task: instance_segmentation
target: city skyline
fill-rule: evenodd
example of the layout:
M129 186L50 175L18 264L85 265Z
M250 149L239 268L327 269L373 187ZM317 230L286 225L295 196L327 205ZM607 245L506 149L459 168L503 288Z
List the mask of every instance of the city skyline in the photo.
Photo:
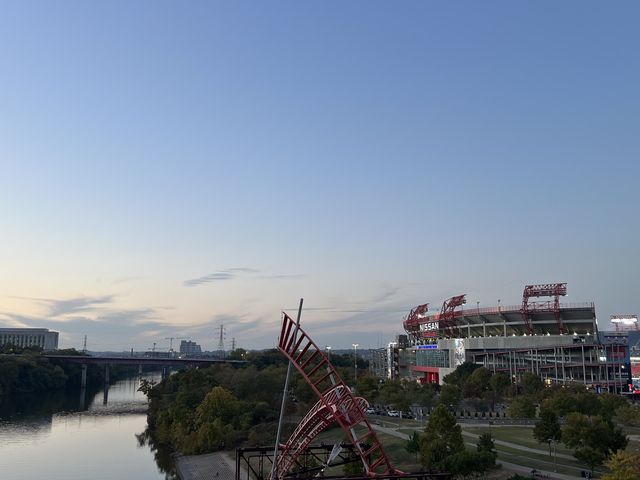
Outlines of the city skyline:
M44 327L60 332L60 347L81 347L86 334L89 350L147 350L167 337L189 336L206 350L217 349L219 326L244 349L275 347L282 309L294 316L299 298L304 298L303 325L319 343L338 348L381 346L402 331L402 321L412 307L429 301L433 312L450 296L466 293L469 307L519 304L525 284L567 281L567 302L594 301L600 328L610 328L609 315L640 313L639 217L637 196L640 94L638 5L631 1L606 6L595 2L516 4L509 2L439 4L362 2L343 4L281 2L277 4L142 1L137 3L5 5L0 21L0 97L4 109L0 119L0 201L1 229L0 327Z

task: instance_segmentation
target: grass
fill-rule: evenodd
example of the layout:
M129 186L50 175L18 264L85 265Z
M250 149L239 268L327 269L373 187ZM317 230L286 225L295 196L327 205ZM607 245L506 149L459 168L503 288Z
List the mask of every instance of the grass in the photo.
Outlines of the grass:
M532 428L514 426L494 428L492 427L469 427L467 428L463 426L463 430L475 434L490 433L494 439L513 443L527 447L548 452L548 444L540 444L534 437ZM557 453L572 455L574 450L568 449L561 444L557 444L556 449Z

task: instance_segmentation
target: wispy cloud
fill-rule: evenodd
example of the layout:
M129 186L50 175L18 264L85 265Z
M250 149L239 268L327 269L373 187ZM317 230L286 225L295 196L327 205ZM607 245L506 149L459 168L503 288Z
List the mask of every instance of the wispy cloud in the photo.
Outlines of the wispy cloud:
M114 298L112 295L104 295L106 296L90 297L80 297L60 300L52 299L43 300L49 307L48 315L55 317L76 313L90 311L94 310L98 307L104 306L112 303Z
M200 277L184 281L183 284L186 286L191 287L213 282L224 281L232 280L236 275L228 271L224 272L218 272L210 274Z
M306 276L302 274L270 274L272 275L266 274L268 275L261 275L256 277L256 278L261 279L273 280L284 279L290 279L303 278Z
M184 286L191 287L197 286L209 283L234 280L239 277L262 280L272 280L301 278L305 275L298 274L279 274L261 273L261 270L243 267L236 267L217 271L197 278L185 280L183 283Z

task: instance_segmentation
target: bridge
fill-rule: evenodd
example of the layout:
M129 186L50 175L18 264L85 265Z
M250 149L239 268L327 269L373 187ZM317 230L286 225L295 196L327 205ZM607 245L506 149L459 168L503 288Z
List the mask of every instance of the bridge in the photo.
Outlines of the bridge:
M183 358L169 357L162 357L110 356L69 355L44 354L43 357L50 359L58 359L83 364L92 364L103 365L107 364L116 365L177 366L207 366L218 363L237 364L245 364L249 362L242 360L236 360L190 357Z
M119 365L141 366L155 366L162 367L163 371L163 378L167 375L170 367L189 367L208 366L221 363L238 365L248 363L247 361L241 360L215 359L211 358L193 357L178 358L174 357L147 357L125 356L104 356L43 354L42 356L49 359L56 359L82 364L81 388L86 387L86 373L87 365L92 364L105 366L105 384L109 384L109 365Z

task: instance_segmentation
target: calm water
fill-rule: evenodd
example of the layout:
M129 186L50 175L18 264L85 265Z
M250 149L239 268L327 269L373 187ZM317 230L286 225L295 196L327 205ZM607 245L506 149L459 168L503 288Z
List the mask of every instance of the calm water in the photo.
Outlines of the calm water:
M6 406L0 412L0 480L46 480L162 480L173 477L160 471L150 447L141 443L136 436L144 431L146 424L146 398L137 389L140 381L136 378L120 381L110 387L106 400L102 391L94 395L86 395L83 402L79 392L75 398L61 396L45 399L28 399L19 405ZM166 456L160 462L166 462Z

